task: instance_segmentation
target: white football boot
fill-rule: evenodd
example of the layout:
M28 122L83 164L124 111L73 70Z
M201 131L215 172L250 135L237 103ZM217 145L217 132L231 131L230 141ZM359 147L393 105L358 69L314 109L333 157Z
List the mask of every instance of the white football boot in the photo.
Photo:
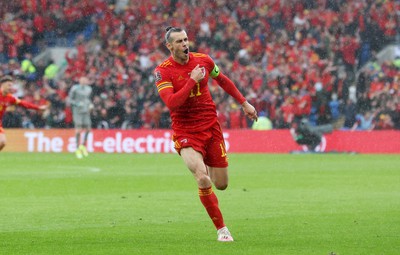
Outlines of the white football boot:
M232 236L227 227L226 226L222 228L217 231L218 238L217 239L218 241L225 242L230 242L234 241Z

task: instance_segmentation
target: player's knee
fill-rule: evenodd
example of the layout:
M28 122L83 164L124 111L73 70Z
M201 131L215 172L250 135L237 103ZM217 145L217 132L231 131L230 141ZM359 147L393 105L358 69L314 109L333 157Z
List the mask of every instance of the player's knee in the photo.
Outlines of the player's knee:
M216 189L220 190L224 190L227 189L228 185L228 183L224 182L216 182L215 184L214 182L214 187L215 185Z
M5 141L0 141L0 151L4 148L6 144Z
M197 182L200 188L201 187L210 187L211 185L211 180L209 176L207 175L202 175L197 177Z

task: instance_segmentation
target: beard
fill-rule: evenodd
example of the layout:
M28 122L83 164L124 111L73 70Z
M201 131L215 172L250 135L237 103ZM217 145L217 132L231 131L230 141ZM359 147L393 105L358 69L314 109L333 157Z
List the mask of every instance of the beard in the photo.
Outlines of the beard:
M189 49L187 49L183 51L181 50L175 50L174 53L174 58L183 62L186 62L189 58Z

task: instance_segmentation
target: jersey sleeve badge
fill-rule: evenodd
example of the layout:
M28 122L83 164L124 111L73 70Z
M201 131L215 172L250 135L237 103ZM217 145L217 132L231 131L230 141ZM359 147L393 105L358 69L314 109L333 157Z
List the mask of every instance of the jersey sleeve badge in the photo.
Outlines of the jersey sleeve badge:
M162 80L162 77L160 71L156 71L154 75L155 82L157 83Z

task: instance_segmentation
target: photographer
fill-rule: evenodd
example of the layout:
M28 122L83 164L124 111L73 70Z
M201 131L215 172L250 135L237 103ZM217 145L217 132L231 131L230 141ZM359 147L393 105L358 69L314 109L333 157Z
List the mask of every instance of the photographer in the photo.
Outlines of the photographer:
M293 123L292 128L289 130L293 138L299 145L304 145L308 147L308 151L315 152L317 147L321 142L323 134L332 132L333 128L331 124L316 126L315 127L310 125L307 119L303 119L298 123Z

